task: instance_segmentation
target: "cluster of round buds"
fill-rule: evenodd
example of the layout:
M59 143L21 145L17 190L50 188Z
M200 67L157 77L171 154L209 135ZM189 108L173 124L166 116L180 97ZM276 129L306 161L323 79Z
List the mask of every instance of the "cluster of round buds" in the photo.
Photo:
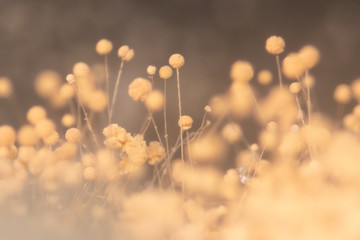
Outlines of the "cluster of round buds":
M129 46L125 45L121 46L118 50L118 57L120 58L124 61L125 61L129 62L134 56L134 50L129 48Z
M165 79L165 80L170 78L172 76L173 72L172 68L170 66L166 65L164 66L162 66L159 70L159 74L160 78Z
M284 50L285 46L285 42L283 38L279 36L275 36L275 35L270 37L266 40L266 44L265 47L268 53L272 54L273 55L277 55L281 54Z
M152 65L149 65L147 68L147 74L151 76L154 76L156 72L156 67Z
M165 157L165 150L158 141L152 141L151 143L150 141L148 148L147 146L146 150L148 161L148 163L151 165L155 165L161 162Z
M169 65L174 68L177 69L181 68L184 65L185 61L184 57L180 54L176 53L176 54L171 55L169 59Z
M133 80L129 86L128 91L129 96L135 101L140 101L138 100L145 101L147 97L152 90L152 86L151 82L143 78L137 78Z
M345 104L350 102L351 98L351 89L349 85L345 84L339 84L335 89L333 96L336 102L337 102L340 104Z
M148 109L152 112L154 112L162 110L164 105L164 97L163 93L157 90L153 90L155 91L151 91L146 99L145 103Z
M0 98L8 98L12 95L13 91L13 87L11 81L6 77L0 77Z
M186 115L182 115L178 121L178 126L184 130L188 130L192 127L193 121L193 120L190 116Z
M113 45L111 41L107 39L102 39L98 41L96 45L96 52L100 55L106 55L110 53L113 47Z
M125 129L121 127L116 124L111 124L103 129L103 133L106 138L104 142L105 145L110 148L115 149L121 149L125 144L128 140L128 134Z
M239 61L234 62L232 66L231 67L230 76L232 80L238 82L247 83L251 80L254 75L254 71L252 66L249 62L245 61L237 60Z

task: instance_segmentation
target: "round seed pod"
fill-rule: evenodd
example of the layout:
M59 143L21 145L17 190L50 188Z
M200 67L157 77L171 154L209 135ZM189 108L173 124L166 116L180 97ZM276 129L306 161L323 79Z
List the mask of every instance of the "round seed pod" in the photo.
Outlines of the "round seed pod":
M148 95L152 90L152 86L151 82L143 78L137 78L133 80L133 82L129 85L128 92L129 96L135 101L140 101L138 100L144 101Z
M234 62L232 66L231 67L230 76L233 81L237 81L241 82L246 83L250 81L254 75L254 71L252 66L249 62L245 61L237 60L239 61Z

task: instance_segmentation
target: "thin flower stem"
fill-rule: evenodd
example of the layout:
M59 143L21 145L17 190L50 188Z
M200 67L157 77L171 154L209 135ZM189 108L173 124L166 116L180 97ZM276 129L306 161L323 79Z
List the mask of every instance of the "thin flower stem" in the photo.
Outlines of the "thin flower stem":
M279 82L280 89L281 88L283 87L282 82L282 77L281 73L280 62L279 55L277 55L275 56L276 60L277 68L278 72Z
M118 73L116 82L113 96L112 98L112 102L110 110L109 119L110 123L112 122L112 118L114 109L115 102L117 98L118 93L118 89L120 81L121 75L122 75L122 71L124 63L124 60L121 60L121 62Z

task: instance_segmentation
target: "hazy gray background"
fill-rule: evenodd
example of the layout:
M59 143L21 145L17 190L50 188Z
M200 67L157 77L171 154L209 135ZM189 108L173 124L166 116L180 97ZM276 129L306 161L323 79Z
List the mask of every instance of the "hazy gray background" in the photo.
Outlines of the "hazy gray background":
M92 64L103 60L94 51L95 42L104 37L112 40L116 48L122 44L129 44L136 52L135 59L126 65L116 120L133 131L138 128L145 114L141 104L130 102L127 93L127 86L132 79L139 76L145 76L145 70L148 63L160 66L167 63L168 56L177 51L185 56L186 64L181 72L184 113L194 116L197 123L201 120L202 110L213 94L225 91L230 82L228 75L230 64L237 59L245 59L251 61L257 70L267 68L275 71L274 58L265 52L264 45L267 37L274 34L283 36L287 43L286 52L297 51L303 44L313 44L321 50L322 60L314 72L317 78L316 89L318 108L330 114L335 112L331 95L335 85L342 82L349 82L360 75L359 63L360 37L360 1L333 1L327 0L313 1L265 0L113 0L107 1L83 0L0 0L0 75L6 75L13 79L16 86L18 105L15 109L26 108L35 103L41 103L34 94L32 85L34 77L41 69L56 69L64 76L70 71L74 62L83 61ZM14 114L14 110L0 101L0 124L8 123ZM177 115L175 82L173 79L169 89L173 92L169 111L175 121ZM114 52L110 58L113 79L119 63ZM177 124L173 120L172 127Z

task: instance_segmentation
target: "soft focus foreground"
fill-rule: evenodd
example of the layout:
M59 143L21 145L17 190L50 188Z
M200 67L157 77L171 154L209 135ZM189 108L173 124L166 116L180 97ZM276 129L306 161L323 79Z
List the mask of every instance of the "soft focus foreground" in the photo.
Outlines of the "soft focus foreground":
M24 125L15 130L10 124L0 126L0 239L22 239L26 237L33 239L147 239L151 240L166 239L178 240L189 239L360 239L359 174L360 142L358 138L360 121L360 80L354 80L351 86L341 84L334 90L334 99L338 109L338 116L331 120L313 110L311 93L316 81L310 73L321 58L315 46L308 45L282 58L286 43L280 36L271 36L266 40L265 50L274 56L274 69L263 69L255 72L251 63L240 59L231 66L228 91L211 98L208 106L204 106L204 115L198 129L193 129L193 118L184 114L189 106L182 106L180 97L186 97L191 93L181 93L181 68L187 66L181 53L170 55L169 65L148 67L133 80L129 86L121 84L121 74L135 55L135 51L125 44L116 51L121 63L114 82L109 80L108 55L113 51L113 43L106 39L99 40L95 48L98 54L104 57L104 65L91 67L83 62L76 63L71 73L64 77L51 70L41 72L35 80L35 92L53 108L63 113L61 119L50 119L47 108L35 105L27 111ZM115 122L113 115L117 110L118 88L128 87L129 97L143 105L148 114L138 132L131 133ZM0 77L0 98L10 104L15 100L10 78ZM179 137L175 143L169 142L167 114L178 114ZM251 120L259 133L257 142L249 142L243 127ZM177 94L178 106L167 106L167 94ZM266 96L258 96L251 84L256 80ZM352 112L344 115L344 105L349 103L355 105ZM177 81L177 89L167 89L167 81Z

